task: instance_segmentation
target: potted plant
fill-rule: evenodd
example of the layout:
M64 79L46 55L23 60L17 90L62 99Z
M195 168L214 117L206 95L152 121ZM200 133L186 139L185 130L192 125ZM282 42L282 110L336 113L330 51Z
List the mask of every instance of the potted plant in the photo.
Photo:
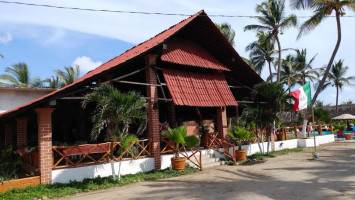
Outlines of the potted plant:
M179 157L180 151L180 145L184 145L189 148L195 147L199 144L199 140L196 136L192 135L193 136L187 136L187 130L185 126L181 126L174 129L168 128L168 130L163 132L162 135L175 144L174 153L174 157L171 158L172 166L173 170L183 171L185 168L186 158L182 157Z
M247 156L246 150L242 150L241 147L243 142L247 141L255 136L251 134L251 133L244 128L238 126L234 126L232 129L228 129L228 135L232 142L238 145L238 150L235 151L236 160L238 161L242 160L246 160L246 154Z

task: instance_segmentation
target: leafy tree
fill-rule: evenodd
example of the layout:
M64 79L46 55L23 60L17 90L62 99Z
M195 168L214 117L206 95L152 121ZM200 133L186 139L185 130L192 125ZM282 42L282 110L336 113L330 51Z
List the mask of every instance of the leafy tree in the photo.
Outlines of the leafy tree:
M58 70L60 69L55 70L56 75L58 76L61 83L61 87L63 87L70 84L74 82L78 79L79 79L80 75L80 68L77 64L74 68L73 66L64 67L64 70Z
M235 35L235 31L234 31L229 23L215 23L215 24L217 27L225 37L232 46L234 46L234 40L236 33Z
M0 79L2 79L8 82L10 84L4 83L1 84L5 86L19 87L30 88L37 87L41 87L42 85L42 81L37 77L31 79L28 67L26 63L20 63L22 62L14 64L10 67L6 67L4 71L8 74L4 74L0 75Z
M296 26L297 22L297 17L294 15L285 16L285 0L268 0L258 5L257 4L256 12L262 15L255 17L260 24L248 25L244 27L244 31L248 30L261 31L266 31L272 34L277 43L279 56L278 57L277 79L276 80L277 84L280 80L281 68L281 46L279 38L279 34L287 28Z
M355 86L351 81L355 80L355 76L344 77L349 68L350 67L344 66L343 65L343 60L339 60L339 61L334 63L332 66L330 71L328 75L328 80L324 85L322 89L324 90L326 88L330 86L335 86L336 88L336 114L338 114L338 102L339 90L341 91L344 85Z
M114 142L121 142L123 149L128 148L132 141L139 142L136 137L129 134L130 126L132 124L138 124L139 126L137 133L141 133L145 129L147 116L145 111L142 109L146 107L146 103L145 99L135 92L122 93L111 85L106 84L102 84L94 91L86 95L82 103L84 109L90 103L95 103L96 105L92 118L93 126L91 133L91 138L95 141L102 132L104 130L106 130L106 139L111 142L111 152L110 152L112 172L113 177L115 180L115 175L113 159L113 148Z
M314 116L317 124L326 123L326 124L330 123L331 119L330 112L321 107L317 107L319 108L314 108Z
M48 78L44 80L44 82L48 83L49 88L57 89L61 87L61 83L58 76L51 76L51 78Z
M345 8L349 8L351 10L355 11L355 0L342 0L344 1L338 0L291 0L291 7L298 9L302 9L309 8L313 10L314 14L306 21L301 25L300 30L298 37L299 38L304 35L308 33L320 24L327 16L331 15L334 10L337 27L337 41L327 66L324 72L324 74L314 95L312 101L311 108L315 102L325 83L329 73L331 67L333 63L341 42L341 28L340 17L345 15Z
M296 72L295 77L296 83L300 84L302 86L309 80L310 82L317 81L318 81L319 73L320 68L319 70L318 68L313 69L312 65L314 60L317 55L314 55L308 63L307 60L307 52L306 48L301 50L297 49L296 52L296 56L293 57L294 63L294 67Z
M271 64L275 58L274 56L277 52L274 48L275 41L271 36L270 34L266 34L265 32L261 31L257 33L257 40L251 43L247 46L245 50L250 52L249 56L250 58L251 64L252 62L255 67L255 71L260 75L262 70L265 65L266 61L268 64L270 76L271 77L272 76L271 65Z
M343 103L341 104L349 105L353 104L353 102L350 98L349 100L341 102Z

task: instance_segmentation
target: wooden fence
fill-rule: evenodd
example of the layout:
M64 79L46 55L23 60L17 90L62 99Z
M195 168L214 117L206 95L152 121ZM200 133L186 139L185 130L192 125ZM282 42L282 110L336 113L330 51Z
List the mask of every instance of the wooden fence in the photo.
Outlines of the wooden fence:
M106 142L108 143L90 144L71 146L53 146L53 169L58 169L63 168L84 166L88 165L104 163L108 163L110 160L111 142ZM114 142L113 147L114 154L113 159L116 161L133 159L137 159L151 156L150 149L151 139L142 139L137 143L133 141L127 149L122 149L122 146L120 142ZM117 151L120 150L120 153Z
M329 127L329 131L331 131L331 134L334 134L333 128L332 124L321 124L317 125L307 125L306 128L307 137L310 137L310 133L312 132L310 129L311 126L313 128L313 132L316 131L317 131L319 135L322 135L322 128L326 126ZM278 131L282 133L279 134L283 134L285 139L287 140L288 138L288 132L294 132L295 139L299 138L298 137L298 131L297 129L301 128L301 130L303 126L302 125L299 125L295 126L290 126L281 128L277 128Z
M212 149L225 156L233 160L234 164L236 163L236 159L234 155L235 149L235 145L228 142L227 138L219 138L218 136L218 132L214 132L216 133L209 133L209 144L208 148L211 149ZM232 153L230 153L230 151L232 148Z

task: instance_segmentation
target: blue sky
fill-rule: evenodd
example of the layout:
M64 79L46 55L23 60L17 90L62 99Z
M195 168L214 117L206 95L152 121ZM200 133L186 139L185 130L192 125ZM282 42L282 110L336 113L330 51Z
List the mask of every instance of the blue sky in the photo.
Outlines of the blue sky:
M0 61L0 74L4 73L4 68L18 62L26 62L29 66L32 76L38 76L43 79L53 75L55 70L74 64L79 64L84 73L120 54L135 45L144 41L186 18L186 16L168 16L79 11L37 7L9 4L0 4L0 52L5 56ZM240 0L236 1L224 0L197 0L193 1L185 0L132 0L128 1L118 0L60 0L26 0L17 0L21 2L85 8L119 10L157 12L193 14L203 9L210 15L216 14L235 15L256 15L255 10L256 4L261 3L261 0ZM298 30L294 28L287 30L280 36L282 48L307 48L308 59L318 54L313 67L322 67L327 63L334 47L336 38L335 18L329 18L312 32L299 40L296 40ZM350 67L348 75L355 75L355 49L353 45L355 41L353 36L354 30L354 18L342 18L343 34L342 43L335 60L344 59L344 64ZM248 53L244 51L244 47L256 39L254 32L244 32L242 27L257 22L251 18L234 18L210 17L215 22L229 22L236 31L235 48L241 56L248 57ZM335 88L329 88L318 97L326 103L335 104ZM355 88L345 87L339 100L341 102L351 99L355 102ZM295 11L287 7L290 2L286 1L288 14L294 13L298 16L310 16L312 11ZM263 78L268 76L266 68L262 73ZM354 12L347 11L345 14L355 16ZM306 18L299 18L300 25Z

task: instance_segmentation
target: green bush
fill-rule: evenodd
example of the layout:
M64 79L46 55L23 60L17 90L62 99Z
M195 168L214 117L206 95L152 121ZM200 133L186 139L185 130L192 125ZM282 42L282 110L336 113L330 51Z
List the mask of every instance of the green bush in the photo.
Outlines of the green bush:
M10 146L0 152L0 182L1 182L17 178L17 174L16 173L22 164L22 161L21 161L19 156L18 155L13 153L13 148L10 144Z

